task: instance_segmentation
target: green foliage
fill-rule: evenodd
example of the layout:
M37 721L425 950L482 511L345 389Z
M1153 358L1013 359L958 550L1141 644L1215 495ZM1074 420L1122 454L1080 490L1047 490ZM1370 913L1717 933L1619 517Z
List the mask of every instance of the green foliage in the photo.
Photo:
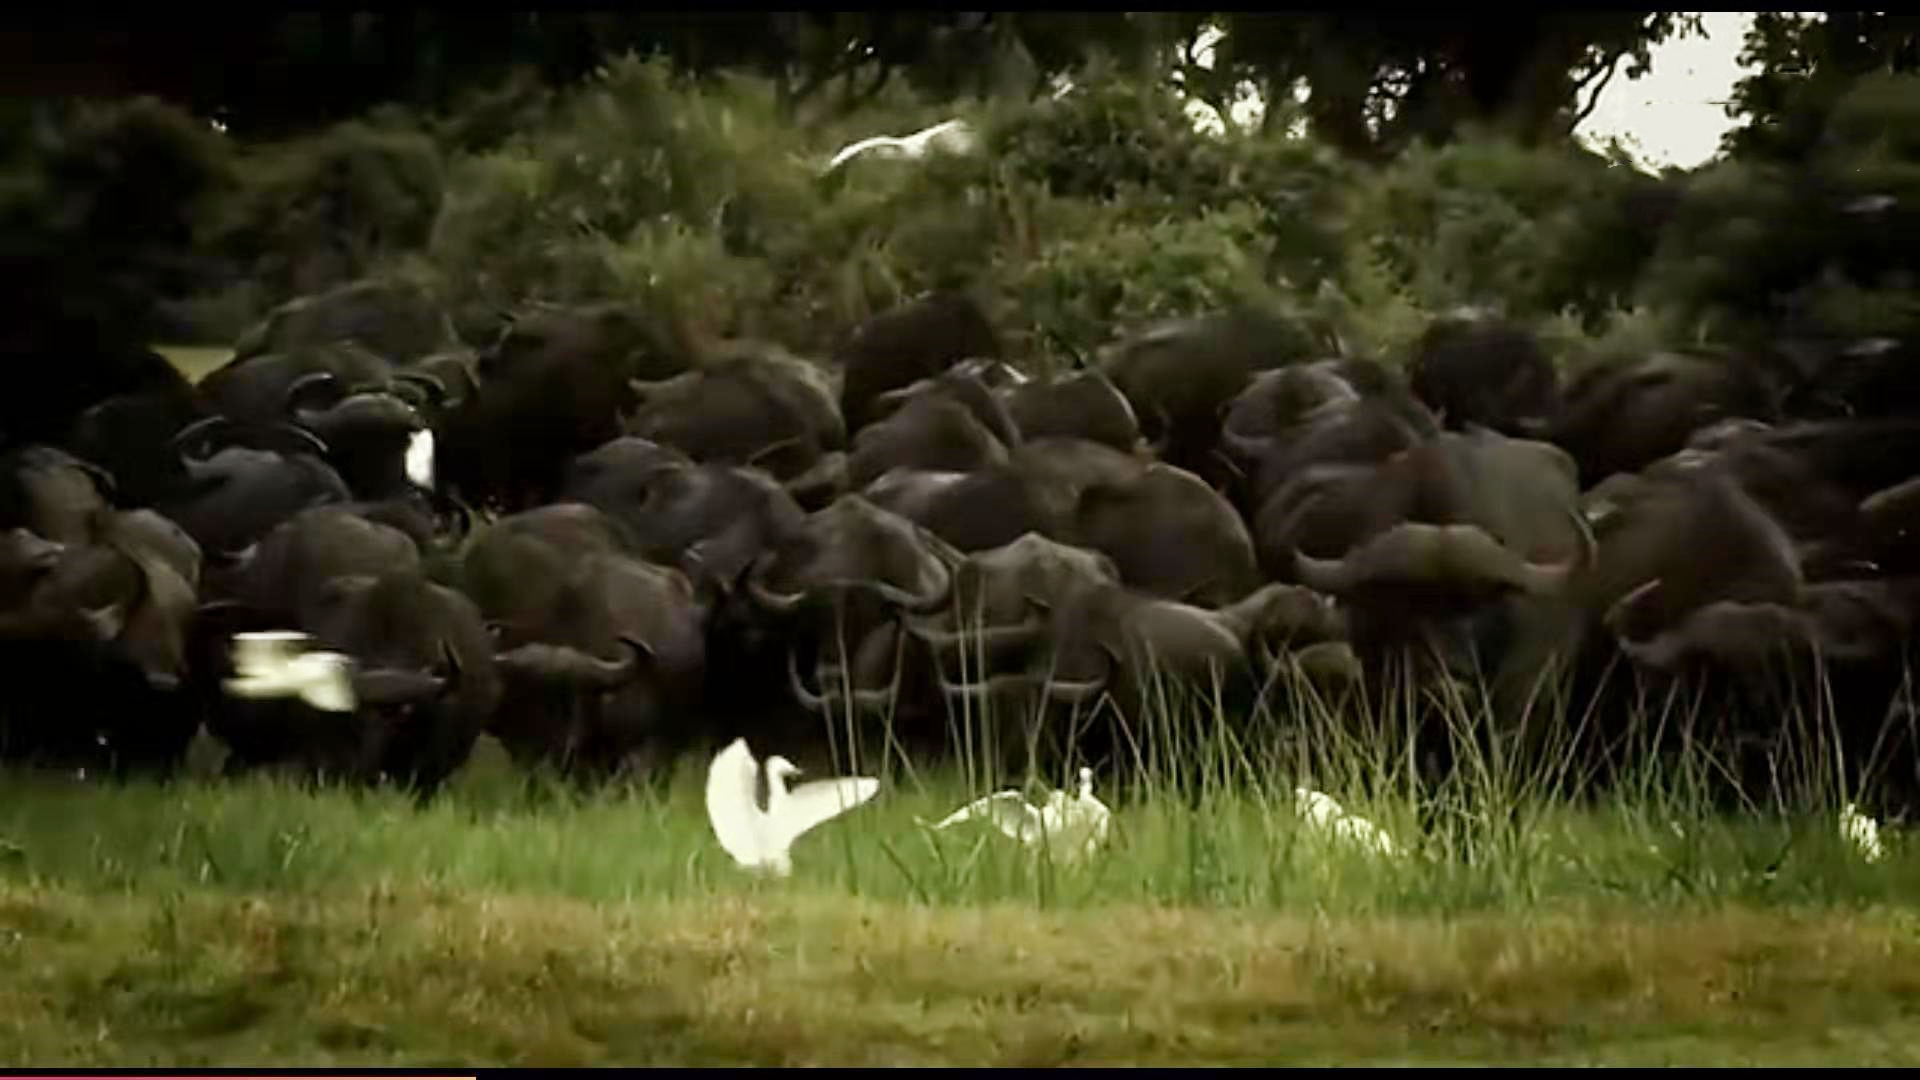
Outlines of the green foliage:
M216 132L183 111L150 97L123 101L46 106L24 117L29 138L10 143L0 177L0 244L13 286L38 299L26 302L37 320L53 321L63 316L86 320L138 343L157 329L153 319L159 302L201 284L206 268L194 258L197 215L220 198L232 182L231 149Z
M1195 130L1188 101L1154 77L1150 51L1076 68L1070 88L960 102L934 100L910 78L865 86L859 107L803 121L782 79L712 69L693 75L663 57L613 59L575 89L553 93L522 77L426 119L397 106L313 137L259 149L242 161L240 191L215 217L217 249L237 260L229 290L197 299L208 319L244 325L270 304L345 278L404 269L445 298L463 331L483 335L502 312L528 300L639 302L663 328L700 338L751 333L818 357L865 317L931 287L970 287L985 299L1017 357L1043 367L1147 320L1245 304L1288 311L1349 351L1396 357L1434 314L1468 302L1493 307L1542 329L1562 350L1755 333L1796 320L1874 332L1897 332L1911 321L1895 241L1920 198L1906 115L1919 97L1900 79L1863 81L1826 111L1805 167L1734 161L1689 176L1649 177L1615 157L1467 126L1377 165L1359 164L1285 124L1213 134ZM876 135L903 135L954 118L978 132L978 152L908 161L872 154L825 173L837 149ZM1875 193L1896 197L1895 209L1872 220L1828 210Z
M1631 170L1575 147L1525 147L1500 137L1469 138L1434 149L1420 144L1356 187L1351 207L1354 243L1373 249L1396 282L1431 310L1462 304L1498 303L1515 314L1530 317L1570 310L1584 320L1597 319L1626 297L1650 248L1644 231L1622 228L1628 194L1646 181Z
M1256 254L1261 239L1255 210L1243 204L1193 217L1143 225L1119 223L1078 236L1065 236L1041 249L1031 261L1009 267L1001 282L1012 304L1034 323L1064 337L1085 355L1110 337L1150 321L1267 302L1270 298Z
M735 331L743 314L769 302L768 270L756 257L766 252L773 232L805 202L805 178L797 161L756 155L777 125L771 91L748 80L702 88L674 80L664 64L628 58L610 65L588 86L558 107L549 125L519 133L494 150L460 160L450 178L446 207L435 225L427 253L457 307L500 309L530 299L565 301L638 296L666 315L696 318L718 333Z
M1920 100L1920 76L1875 75L1859 81L1829 109L1803 160L1789 164L1755 158L1736 158L1713 165L1688 179L1684 199L1641 286L1641 296L1674 309L1680 318L1701 321L1725 338L1754 339L1782 332L1827 336L1902 335L1920 331L1913 292L1915 284L1905 240L1920 223L1920 142L1910 134Z
M349 121L317 135L261 147L242 160L242 187L213 224L216 248L235 262L236 277L264 289L271 304L366 276L384 257L423 245L441 204L445 178L440 152L428 136L395 117L380 125L362 121Z

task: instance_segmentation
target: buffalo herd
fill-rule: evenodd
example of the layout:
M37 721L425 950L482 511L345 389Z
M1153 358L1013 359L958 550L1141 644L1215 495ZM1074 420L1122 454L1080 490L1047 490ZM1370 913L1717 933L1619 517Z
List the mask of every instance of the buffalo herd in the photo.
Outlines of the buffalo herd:
M1146 325L1046 379L1019 370L981 306L962 292L933 292L871 317L819 364L761 340L676 341L626 305L526 304L475 348L419 293L366 281L287 303L241 339L228 363L191 384L157 357L7 440L0 488L0 624L5 635L4 758L112 775L173 773L202 729L227 749L227 770L277 769L433 793L490 733L518 761L586 780L650 775L739 738L804 762L882 753L917 762L968 757L999 773L1090 764L1112 776L1284 738L1308 708L1352 716L1410 688L1471 690L1473 728L1517 755L1566 752L1592 788L1678 741L1728 750L1734 790L1752 795L1806 728L1828 733L1836 777L1888 804L1919 792L1905 664L1920 575L1920 416L1903 414L1895 387L1904 346L1882 343L1651 352L1559 364L1524 327L1472 310L1437 318L1402 358L1317 355L1293 327L1260 313L1222 312ZM236 633L292 629L351 659L352 710L226 693ZM1421 769L1444 775L1458 728L1431 706L1414 709Z

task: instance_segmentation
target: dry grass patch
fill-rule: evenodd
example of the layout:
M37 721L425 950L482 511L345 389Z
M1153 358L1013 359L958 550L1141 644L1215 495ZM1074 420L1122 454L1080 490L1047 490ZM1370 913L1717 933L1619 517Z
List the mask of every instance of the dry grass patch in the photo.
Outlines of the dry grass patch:
M382 1064L930 1065L1444 1063L1920 1063L1920 945L1912 914L1724 911L1657 918L1605 912L1514 918L1333 920L1212 911L1126 908L1048 914L1013 905L957 909L890 904L785 890L707 900L606 905L553 898L370 888L323 896L107 895L18 886L0 893L0 1053L11 1060L95 1065Z

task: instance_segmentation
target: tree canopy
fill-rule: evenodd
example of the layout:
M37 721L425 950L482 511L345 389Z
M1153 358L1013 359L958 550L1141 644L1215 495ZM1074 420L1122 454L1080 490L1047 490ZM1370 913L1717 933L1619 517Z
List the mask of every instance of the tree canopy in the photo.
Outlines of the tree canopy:
M238 12L206 21L151 15L115 20L115 26L55 17L0 35L0 65L16 94L158 95L222 123L239 138L275 138L330 125L387 102L432 111L522 69L555 87L576 82L619 53L660 54L691 73L738 68L775 79L788 108L850 109L898 78L936 95L1040 94L1051 78L1099 52L1141 74L1179 77L1195 96L1220 106L1245 82L1277 102L1304 86L1313 133L1351 155L1384 158L1417 137L1442 142L1465 124L1490 125L1527 142L1566 136L1614 75L1644 69L1651 47L1698 20L1671 12L1542 12L1475 21L1440 14L987 12L614 13L575 11ZM1208 30L1219 36L1210 68L1197 63L1195 45Z

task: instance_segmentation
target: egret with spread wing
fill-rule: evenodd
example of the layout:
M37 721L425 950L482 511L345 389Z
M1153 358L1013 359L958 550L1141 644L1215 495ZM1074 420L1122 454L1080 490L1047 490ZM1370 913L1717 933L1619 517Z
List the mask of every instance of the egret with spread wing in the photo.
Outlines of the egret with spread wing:
M761 808L755 792L762 767L753 757L743 738L735 740L715 756L710 766L706 792L706 804L712 828L721 845L741 866L787 878L791 873L790 847L799 837L819 825L872 799L879 789L879 780L867 777L849 777L807 782L789 790L788 779L801 771L783 756L773 755L765 763L767 793L765 810Z
M352 658L338 652L306 651L301 647L311 642L310 636L296 631L271 631L233 634L231 655L236 674L222 685L233 696L253 699L295 697L318 710L351 713L356 705L351 682Z
M1053 790L1041 807L1030 805L1017 790L1005 790L982 798L958 810L932 827L940 831L965 820L984 818L1009 837L1033 849L1045 845L1063 855L1068 862L1090 857L1108 840L1111 810L1092 793L1092 769L1083 766L1079 771L1078 790L1070 796L1065 790Z
M977 134L964 120L956 118L930 127L905 137L876 136L852 144L839 151L822 171L822 175L834 172L847 162L864 154L875 153L885 157L919 159L934 151L962 154L971 152L978 144Z

